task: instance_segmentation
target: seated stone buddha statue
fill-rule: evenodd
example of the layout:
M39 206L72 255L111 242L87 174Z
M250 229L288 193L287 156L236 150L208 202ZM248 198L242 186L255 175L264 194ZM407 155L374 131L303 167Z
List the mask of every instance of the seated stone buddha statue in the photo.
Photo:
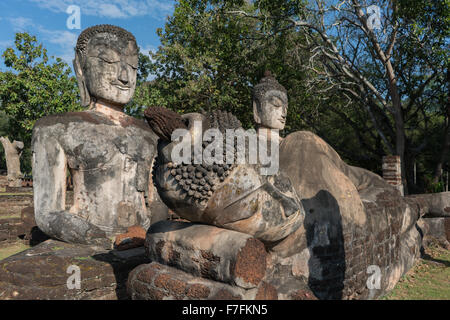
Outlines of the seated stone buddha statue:
M85 244L96 244L111 248L111 238L118 234L126 232L129 226L140 226L147 229L151 223L166 217L167 209L160 200L153 186L151 172L158 138L152 130L142 121L124 114L123 108L132 98L135 90L138 61L138 48L134 36L124 29L109 25L99 25L83 30L78 39L75 51L74 67L80 91L82 105L89 108L85 111L60 114L48 116L37 121L33 131L32 139L35 217L38 227L50 236L64 241ZM72 177L74 193L73 205L66 210L66 178L69 171Z

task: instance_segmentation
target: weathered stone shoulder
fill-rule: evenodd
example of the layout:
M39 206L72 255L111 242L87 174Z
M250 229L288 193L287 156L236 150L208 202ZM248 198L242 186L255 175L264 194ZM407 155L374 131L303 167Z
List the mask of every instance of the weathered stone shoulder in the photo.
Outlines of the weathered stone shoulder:
M129 116L123 121L121 121L121 123L123 127L134 126L139 128L145 131L154 132L144 120Z
M98 113L87 111L82 111L80 112L69 112L60 114L56 114L47 116L40 119L35 123L35 127L42 127L51 126L56 124L60 124L67 125L71 123L82 122L86 122L96 124L113 124L113 122L105 117L100 116Z
M114 122L97 112L89 111L81 111L79 112L70 112L59 114L51 115L44 117L40 119L35 123L35 127L43 127L52 126L58 124L68 125L71 123L89 123L94 124L115 125ZM145 131L152 132L151 128L142 120L129 116L127 116L120 122L123 127L135 126Z

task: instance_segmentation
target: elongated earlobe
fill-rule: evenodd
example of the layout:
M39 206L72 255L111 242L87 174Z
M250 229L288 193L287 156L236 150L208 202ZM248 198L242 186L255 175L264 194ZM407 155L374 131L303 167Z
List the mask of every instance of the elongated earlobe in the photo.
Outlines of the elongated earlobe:
M89 92L87 88L83 72L81 65L81 58L78 52L75 54L75 58L73 61L73 65L77 80L79 88L81 101L81 105L84 107L89 106L91 99Z
M261 124L261 120L259 114L257 104L254 100L253 103L253 112L254 120L256 124Z

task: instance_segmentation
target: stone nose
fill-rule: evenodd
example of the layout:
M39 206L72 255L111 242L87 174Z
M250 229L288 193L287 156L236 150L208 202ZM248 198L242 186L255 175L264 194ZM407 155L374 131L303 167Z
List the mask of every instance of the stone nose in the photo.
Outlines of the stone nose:
M129 81L129 79L128 72L126 67L122 65L119 75L118 79L122 84L127 85Z

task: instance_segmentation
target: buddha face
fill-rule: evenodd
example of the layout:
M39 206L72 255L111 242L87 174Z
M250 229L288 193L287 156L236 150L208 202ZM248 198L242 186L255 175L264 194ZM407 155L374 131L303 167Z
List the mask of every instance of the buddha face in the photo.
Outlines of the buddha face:
M263 127L282 130L285 126L287 113L288 101L287 94L281 91L277 90L270 90L265 93L263 101L261 102L254 101L254 119L256 123Z
M89 40L83 66L83 74L87 89L90 95L106 102L122 106L129 102L133 96L135 90L138 62L138 49L135 42L122 39L113 34L107 33L99 33Z

